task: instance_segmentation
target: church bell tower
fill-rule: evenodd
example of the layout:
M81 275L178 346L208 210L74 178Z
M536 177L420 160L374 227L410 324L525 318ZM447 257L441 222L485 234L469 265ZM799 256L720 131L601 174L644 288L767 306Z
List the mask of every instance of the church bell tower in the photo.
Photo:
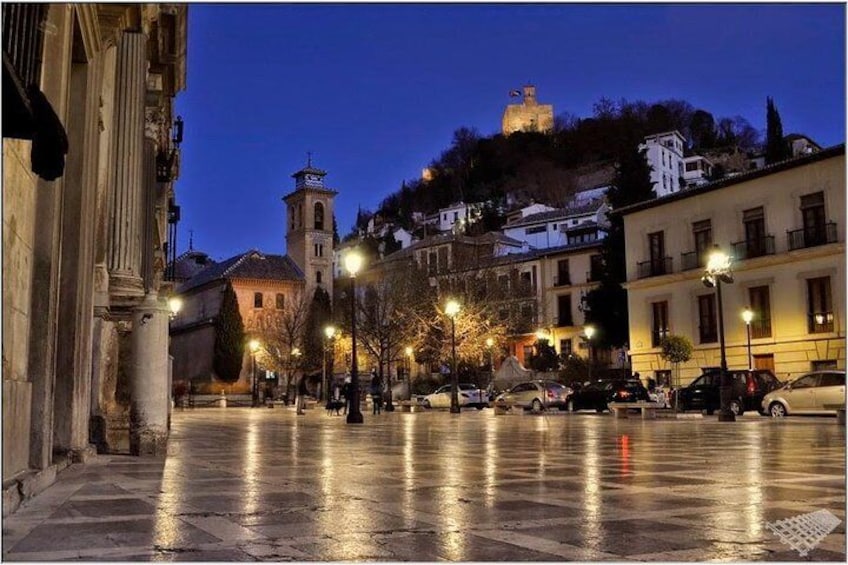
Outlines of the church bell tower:
M311 299L317 286L323 288L332 298L333 292L333 274L332 276L334 199L337 192L324 186L324 178L327 172L312 166L310 154L306 167L294 173L295 190L283 197L286 207L286 239L287 253L304 273L307 299Z

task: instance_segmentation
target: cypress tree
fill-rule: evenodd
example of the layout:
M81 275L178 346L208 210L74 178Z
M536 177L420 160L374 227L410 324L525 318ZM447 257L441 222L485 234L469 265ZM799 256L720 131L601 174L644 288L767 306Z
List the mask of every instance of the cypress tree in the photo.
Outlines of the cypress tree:
M609 232L602 245L603 268L600 285L588 293L586 318L588 322L597 326L598 332L595 344L604 347L619 347L627 343L629 334L629 323L626 291L621 284L626 281L625 242L623 218L613 214L610 218ZM646 149L639 150L635 143L620 154L613 183L607 191L607 200L613 211L628 205L655 198L654 184L650 179L651 168L645 157Z
M316 287L314 294L308 310L304 330L304 357L302 361L307 372L318 371L322 367L325 335L324 328L331 322L331 302L328 292L320 287Z
M784 138L782 124L780 116L771 97L767 97L767 126L765 160L766 165L781 161L790 157L789 145Z
M222 296L221 306L215 322L215 342L213 356L213 369L218 379L228 383L238 381L242 368L245 345L245 334L243 322L239 311L237 298L231 285L228 281Z

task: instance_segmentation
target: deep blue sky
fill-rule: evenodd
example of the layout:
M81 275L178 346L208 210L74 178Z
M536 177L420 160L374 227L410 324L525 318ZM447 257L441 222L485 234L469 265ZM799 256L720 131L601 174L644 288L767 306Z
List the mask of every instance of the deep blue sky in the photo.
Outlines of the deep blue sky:
M740 115L764 131L766 95L774 98L786 132L804 132L825 147L845 141L845 7L841 5L663 5L369 4L253 4L190 4L187 90L178 96L177 107L186 124L181 175L176 188L182 214L177 252L186 251L190 229L195 246L218 261L254 247L270 253L285 253L283 195L293 190L292 173L305 166L307 150L313 152L313 164L327 171L326 184L337 190L336 211L341 237L350 231L358 206L372 210L404 180L418 178L422 169L449 146L453 131L463 126L476 128L483 135L497 134L510 90L532 82L540 102L554 104L554 111L588 118L600 97L648 101L679 97L720 117Z

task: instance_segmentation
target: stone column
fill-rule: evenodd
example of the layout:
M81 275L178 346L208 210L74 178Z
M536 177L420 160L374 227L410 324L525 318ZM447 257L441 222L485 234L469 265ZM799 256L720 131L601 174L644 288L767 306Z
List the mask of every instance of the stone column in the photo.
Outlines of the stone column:
M130 376L131 382L130 435L130 454L141 456L164 456L166 452L168 433L169 392L168 379L168 333L169 312L165 301L160 299L153 293L148 293L141 305L134 309L132 317L133 329L131 339L132 356Z
M128 298L144 296L141 268L143 181L142 177L144 125L146 61L146 37L143 33L123 32L118 43L115 89L116 95L114 111L113 147L114 185L110 206L110 221L108 266L110 275L110 293L113 297Z

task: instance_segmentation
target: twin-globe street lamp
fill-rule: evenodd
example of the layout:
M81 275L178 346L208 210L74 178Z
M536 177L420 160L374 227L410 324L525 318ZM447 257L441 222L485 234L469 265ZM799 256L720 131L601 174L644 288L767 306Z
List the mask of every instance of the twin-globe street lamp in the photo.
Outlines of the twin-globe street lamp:
M256 353L260 346L259 340L253 339L249 341L248 345L251 352L252 364L252 407L258 407L258 393L256 373Z
M363 262L363 256L354 250L351 250L346 254L344 259L345 267L351 278L351 335L352 339L351 366L351 397L349 400L350 404L346 421L349 424L360 424L364 422L363 416L360 410L360 394L356 347L356 290L355 279L356 275L361 269Z
M720 354L720 409L718 421L723 422L735 422L735 416L730 409L731 383L727 367L723 321L722 294L722 283L729 284L733 282L731 270L731 258L717 247L709 255L705 273L701 280L704 285L711 288L715 286L717 297L718 323Z
M745 308L742 313L742 318L746 325L747 341L748 368L750 371L753 367L751 351L751 323L754 317L754 312L749 308Z
M455 319L460 310L460 304L455 300L449 300L446 305L445 310L445 314L451 319L452 366L451 381L451 398L450 413L460 414L460 408L458 398L458 377L457 372L456 349L455 326Z
M326 401L330 401L330 384L327 373L328 366L327 357L328 350L332 347L333 341L332 341L337 331L335 327L331 325L329 325L324 328L324 332L326 339L324 347L323 363L322 380L322 395L325 395ZM325 400L323 397L321 400Z

